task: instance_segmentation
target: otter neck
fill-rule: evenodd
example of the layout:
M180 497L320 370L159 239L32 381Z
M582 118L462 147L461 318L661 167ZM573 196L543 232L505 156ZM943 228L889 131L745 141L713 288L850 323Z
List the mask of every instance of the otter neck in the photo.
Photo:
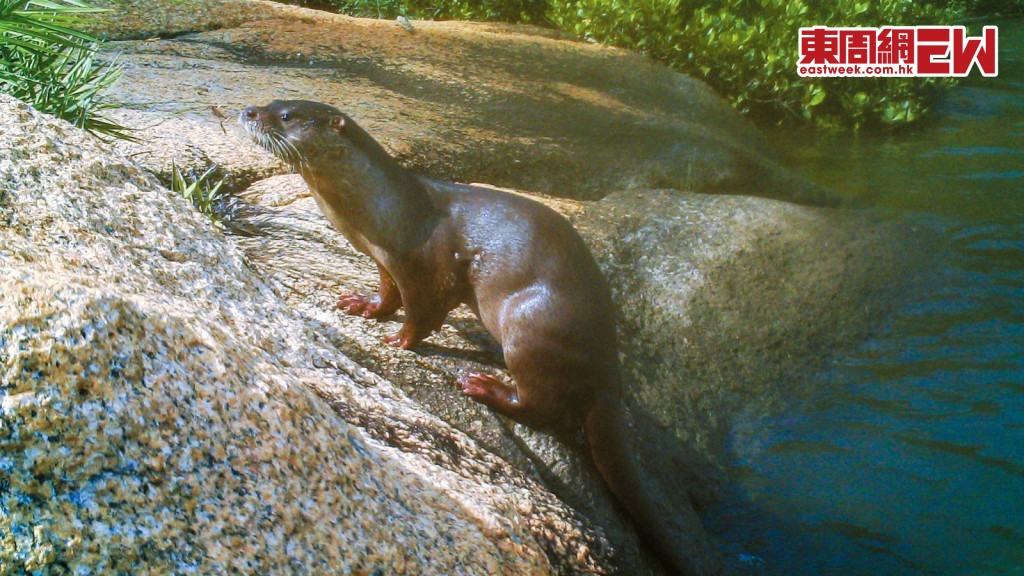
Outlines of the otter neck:
M442 217L419 178L398 164L383 149L376 145L377 150L351 149L346 151L344 161L316 162L298 168L327 216L336 226L357 232L372 243L391 251L406 252L422 244ZM338 156L316 154L315 158L329 158Z

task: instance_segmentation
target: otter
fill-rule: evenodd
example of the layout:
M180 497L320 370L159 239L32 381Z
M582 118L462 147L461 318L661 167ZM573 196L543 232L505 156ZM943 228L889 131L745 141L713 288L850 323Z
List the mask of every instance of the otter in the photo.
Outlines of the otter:
M630 444L621 391L614 306L608 284L582 238L565 218L542 204L512 193L426 178L406 170L346 114L326 104L308 101L275 101L266 106L245 108L238 120L259 145L292 165L303 177L324 215L356 248L376 261L381 286L377 295L347 294L340 297L338 306L346 313L376 319L405 308L405 323L385 342L409 350L440 327L451 310L467 303L501 347L514 387L487 373L466 373L457 382L464 394L506 416L532 427L558 431L583 427L597 470L636 528L675 574L704 575L720 571L718 556L711 552L704 533L688 533L670 518L646 488Z

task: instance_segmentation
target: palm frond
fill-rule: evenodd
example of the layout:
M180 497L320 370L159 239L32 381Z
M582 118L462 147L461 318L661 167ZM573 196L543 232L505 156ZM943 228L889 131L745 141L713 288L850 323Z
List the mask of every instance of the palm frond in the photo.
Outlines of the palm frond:
M121 69L114 63L99 63L95 57L101 42L91 35L73 28L82 16L102 11L81 0L0 0L0 91L31 104L38 109L69 121L97 135L131 139L130 129L96 115L106 107L99 95L121 76Z

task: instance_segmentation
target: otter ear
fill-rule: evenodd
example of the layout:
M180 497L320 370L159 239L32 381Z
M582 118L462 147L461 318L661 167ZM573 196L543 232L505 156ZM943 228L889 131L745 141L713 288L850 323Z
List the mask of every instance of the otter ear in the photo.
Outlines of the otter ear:
M339 115L332 118L330 122L330 125L333 130L339 134L344 132L346 127L346 120L344 116Z

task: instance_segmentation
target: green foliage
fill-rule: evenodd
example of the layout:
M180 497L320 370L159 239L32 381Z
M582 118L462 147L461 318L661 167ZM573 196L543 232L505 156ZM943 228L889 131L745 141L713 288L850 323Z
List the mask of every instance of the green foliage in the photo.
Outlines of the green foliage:
M95 134L131 139L128 129L95 113L105 107L98 94L120 77L121 70L113 65L96 63L95 55L100 42L89 35L74 29L84 15L101 11L78 0L0 0L0 91L32 105L39 110L64 119Z
M355 16L386 18L393 18L400 15L418 19L494 21L519 22L543 22L548 5L547 0L325 0L339 12Z
M1024 15L1024 0L936 0L933 4L944 9L953 9L972 17L1011 17Z
M222 198L220 190L224 182L223 179L211 185L210 178L216 170L216 165L197 177L192 174L187 178L172 160L172 168L170 189L191 202L198 211L208 217L215 226L222 229L224 226L214 207Z

